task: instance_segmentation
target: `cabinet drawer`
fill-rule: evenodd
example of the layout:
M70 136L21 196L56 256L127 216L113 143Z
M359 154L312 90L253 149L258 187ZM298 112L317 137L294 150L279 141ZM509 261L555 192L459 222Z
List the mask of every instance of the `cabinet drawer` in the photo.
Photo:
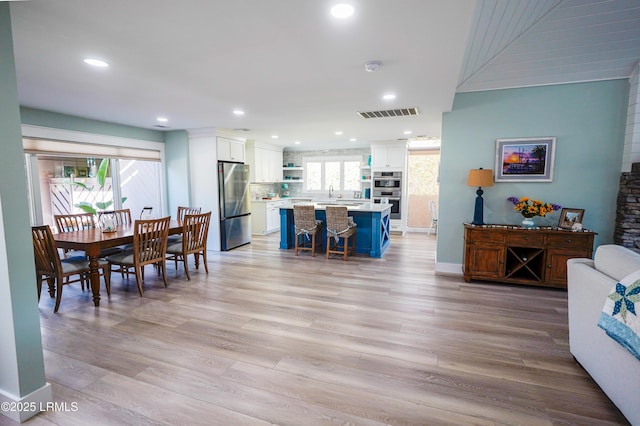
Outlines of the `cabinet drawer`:
M534 245L537 246L544 246L547 242L545 234L529 231L523 231L521 232L513 232L508 234L507 242L509 246L525 246L525 247Z
M568 232L566 235L558 234L549 235L549 240L548 242L550 247L557 247L570 248L578 250L583 250L592 251L592 235L588 235Z
M469 243L491 243L504 244L507 235L503 232L494 230L492 231L470 229L467 235Z

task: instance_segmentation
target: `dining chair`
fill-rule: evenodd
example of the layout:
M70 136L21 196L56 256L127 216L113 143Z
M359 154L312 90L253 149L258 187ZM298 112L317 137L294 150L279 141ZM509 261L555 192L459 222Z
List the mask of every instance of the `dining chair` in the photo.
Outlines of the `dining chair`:
M167 285L165 273L167 239L170 221L170 216L158 219L138 220L134 221L133 245L131 249L106 257L109 264L109 272L116 271L128 271L133 268L140 296L143 296L143 292L142 283L144 279L144 267L150 264L154 264L158 266L158 273L162 275L165 288ZM115 265L119 269L112 269Z
M427 236L429 236L431 232L435 230L437 231L437 220L438 222L437 213L437 206L434 200L430 200L429 203L429 207L431 218L431 220L429 228L427 234Z
M61 260L50 228L48 225L32 227L32 239L34 251L37 290L39 302L42 288L42 283L45 279L48 284L50 297L56 297L54 313L57 313L60 305L64 285L76 282L84 283L87 279L89 274L89 262L84 258L77 258ZM108 273L108 263L100 259L99 264L105 284L108 296L110 294L110 277ZM74 275L78 275L77 279L73 280L69 279Z
M315 252L318 242L321 248L322 240L316 237L322 227L322 221L316 220L315 213L315 207L312 205L293 204L294 215L295 237L294 255L298 257L298 250L304 250L311 251L312 257L315 257ZM305 244L309 241L310 245Z
M201 207L187 207L179 206L177 209L177 213L176 217L179 222L182 222L187 214L191 215L196 214L201 214ZM173 244L182 241L182 234L178 234L176 235L172 235L168 237L168 246Z
M100 211L97 213L98 219L98 223L101 224L101 219L103 215L108 214L112 215L117 225L127 225L132 223L132 218L131 214L130 209L118 209L120 210Z
M346 206L326 206L326 218L327 238L326 257L333 253L343 255L343 260L346 261L349 251L355 257L356 241L356 225L348 215L348 210ZM353 237L351 249L349 246L349 239ZM342 239L342 244L339 243Z
M180 221L184 220L185 215L191 215L200 214L201 212L201 207L185 207L179 206L177 209L177 220Z
M188 255L193 254L195 259L195 268L199 269L199 256L202 254L205 271L208 275L207 256L207 238L211 215L211 212L200 214L186 214L183 220L182 241L168 245L167 250L168 260L174 260L176 269L179 261L183 262L186 276L189 281L190 279L188 264Z
M70 232L95 228L95 224L94 215L91 213L79 213L81 214L76 214L54 215L54 219L58 232ZM78 257L86 257L86 255L83 251L79 251L70 249L63 249L63 251L65 258Z

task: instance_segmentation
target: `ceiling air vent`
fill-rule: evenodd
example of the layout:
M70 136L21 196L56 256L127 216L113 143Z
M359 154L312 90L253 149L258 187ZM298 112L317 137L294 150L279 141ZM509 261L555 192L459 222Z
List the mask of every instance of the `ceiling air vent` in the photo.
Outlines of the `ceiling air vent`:
M416 106L411 108L403 108L377 111L359 112L358 113L361 117L366 119L375 118L403 117L406 116L415 116L420 115Z

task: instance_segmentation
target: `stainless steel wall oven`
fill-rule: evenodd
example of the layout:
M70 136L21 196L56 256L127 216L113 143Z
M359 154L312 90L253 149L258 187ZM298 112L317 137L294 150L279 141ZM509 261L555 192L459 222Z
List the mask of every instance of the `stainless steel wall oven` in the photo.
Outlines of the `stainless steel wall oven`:
M375 203L380 203L384 200L387 200L391 207L390 219L402 219L402 172L398 171L390 172L382 171L373 173L373 194L372 198Z

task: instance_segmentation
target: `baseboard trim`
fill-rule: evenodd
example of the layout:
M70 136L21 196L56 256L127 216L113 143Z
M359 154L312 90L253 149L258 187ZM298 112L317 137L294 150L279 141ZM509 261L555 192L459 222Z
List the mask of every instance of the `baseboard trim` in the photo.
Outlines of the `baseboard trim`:
M10 395L0 390L0 404L3 408L0 413L16 422L22 423L41 412L44 406L46 409L47 403L53 401L51 385L46 383L40 388L21 398ZM4 410L6 404L10 408L20 408L20 410Z
M435 273L443 275L450 275L459 276L463 275L462 270L462 264L447 263L441 262L436 262L435 267Z

